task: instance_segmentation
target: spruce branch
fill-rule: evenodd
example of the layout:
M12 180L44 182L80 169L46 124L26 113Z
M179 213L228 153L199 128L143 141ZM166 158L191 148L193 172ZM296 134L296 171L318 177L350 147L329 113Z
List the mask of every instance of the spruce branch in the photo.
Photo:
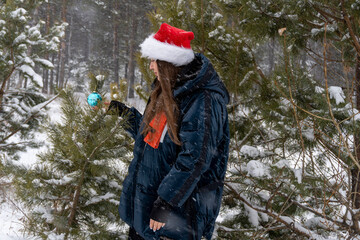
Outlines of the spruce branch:
M312 4L313 8L325 18L326 22L332 22L331 19L332 19L338 22L342 22L344 19L343 19L340 17L336 16L336 15L324 10L321 9L325 6L317 6L316 4ZM340 13L341 12L337 13L340 14Z
M26 144L33 143L29 141L25 141L23 142L12 143L4 144L0 144L0 149L3 148L7 148L7 147L19 145L24 144L24 145Z
M210 52L214 57L218 59L224 63L229 64L227 65L231 65L232 64L228 61L229 60L218 55L211 49L207 47L206 46L206 50Z
M16 110L14 108L11 112L10 110L9 113L3 117L0 121L0 123L5 122L8 117L12 116L12 114L14 114Z
M11 54L10 52L12 63L13 63L9 73L5 79L4 79L0 88L0 112L2 109L2 105L5 92L5 88L6 84L12 75L16 68L15 66L14 57L14 50L12 46L10 49Z
M307 110L301 107L294 102L293 101L294 106L298 109L314 117L325 121L332 122L332 119L323 117L310 112ZM281 94L285 99L290 101L290 99L286 93L282 90L280 85L279 84L275 79L274 82L274 83L277 88Z
M344 0L342 0L340 1L342 10L343 17L344 19L350 35L354 46L356 50L358 55L360 55L360 44L355 34L353 29L352 24L345 8L345 5Z
M256 71L260 76L263 80L267 81L267 78L258 65L255 57L255 54L250 46L250 45L245 42L244 41L244 45L247 47L250 52L252 56L250 57L252 57L251 61L253 64ZM261 86L261 83L258 81L254 79L252 80L256 83L260 86Z
M291 198L291 203L302 209L310 212L314 214L335 224L339 226L344 228L348 228L349 226L349 225L345 223L347 222L343 222L335 220L323 213L321 213L315 210L313 207L304 205L299 202L292 199ZM284 197L286 197L286 195L284 194L280 194ZM303 198L301 195L300 196ZM309 205L308 203L307 205Z
M323 56L321 54L317 53L312 49L309 47L305 47L305 50L310 53L311 53L320 59L323 59ZM341 63L347 62L345 63L353 63L350 61L346 61L343 59L340 60L336 59L329 59L326 61L330 62ZM313 58L312 59L316 61L316 63L320 64L320 62L315 59L312 55L308 54L308 55Z
M288 53L286 49L287 44L286 41L286 34L284 34L283 40L284 38L283 48L285 59L285 70L287 77L288 83L289 99L291 103L293 111L293 115L294 115L297 126L299 133L302 151L303 156L305 159L305 151L306 153L304 142L301 125L300 122L298 115L296 106L292 93L291 79L293 79L293 77L291 73L291 69L289 69L289 65L290 66ZM304 165L304 160L302 163L302 174L304 177L304 170L305 172ZM296 167L297 163L297 161L295 164Z
M235 197L241 201L249 207L258 212L261 212L266 214L275 219L279 222L283 224L289 229L290 229L296 233L306 237L308 238L312 238L313 237L318 235L314 233L313 232L300 224L298 224L302 227L298 227L292 219L291 221L286 217L282 216L276 213L257 206L255 206L248 200L246 198L236 191L234 187L230 184L226 182L225 181L225 185Z
M77 210L77 206L80 198L80 194L84 180L86 168L88 164L98 150L111 138L121 124L118 123L107 136L107 137L96 146L88 157L85 156L85 161L81 171L81 176L79 180L78 184L76 187L75 193L72 206L71 205L71 210L68 221L68 225L71 227L75 219L76 214ZM79 148L78 144L75 145Z
M328 86L327 67L327 40L326 36L327 30L327 23L325 23L324 43L323 53L324 57L324 70L325 88L327 101L329 113L331 117L332 121L338 132L340 140L344 145L347 151L350 158L357 167L359 169L360 169L360 165L353 155L346 141L343 137L342 132L339 125L336 120L333 113L331 104L330 100L330 96ZM343 0L341 1L343 4Z
M17 205L6 193L7 192L3 189L1 189L3 194L4 198L9 202L17 209L29 220L31 220L31 218L26 214L24 210Z
M253 132L254 128L255 128L255 124L253 124L248 132L243 138L242 140L241 138L240 144L237 145L241 148L246 143Z
M31 115L20 124L20 126L26 124L33 118L44 108L57 98L58 98L61 93L61 90L57 95L53 97L49 100L45 102L38 105L37 106L39 107L38 111L37 111ZM0 139L0 144L5 143L5 141L14 135L22 129L21 127L20 127L16 129L2 139Z

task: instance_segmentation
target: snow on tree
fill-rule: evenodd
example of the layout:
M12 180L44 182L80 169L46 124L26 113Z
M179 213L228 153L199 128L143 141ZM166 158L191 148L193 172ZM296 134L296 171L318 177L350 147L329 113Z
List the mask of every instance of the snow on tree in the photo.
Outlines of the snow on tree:
M58 123L48 122L45 127L50 143L48 150L38 155L39 161L36 165L29 168L15 164L11 161L5 163L5 167L13 177L13 184L16 189L16 196L26 205L25 231L43 239L103 239L119 239L126 229L119 218L118 207L122 184L131 155L129 145L132 141L122 128L126 125L126 116L110 115L104 113L103 109L94 110L89 106L83 107L74 95L74 91L68 89L61 92L60 96L62 100L62 122Z
M42 85L42 77L38 74L39 68L53 68L52 63L47 60L42 58L43 55L52 51L57 51L60 38L64 32L65 24L55 25L47 35L42 35L42 29L43 21L35 21L31 14L38 2L24 3L24 1L12 0L0 5L0 151L4 152L13 153L17 150L22 149L28 145L35 146L34 142L25 141L32 138L31 130L38 125L41 120L43 115L39 106L43 107L46 100L45 96L39 93L39 89ZM16 133L20 133L20 137L23 141L17 143L9 139Z
M155 29L163 22L194 32L195 36L192 47L208 56L231 93L231 103L228 108L231 122L230 158L224 192L223 203L215 235L222 239L327 239L354 239L360 234L358 210L356 206L359 164L356 148L359 119L354 97L358 93L353 91L358 82L354 81L355 69L360 74L356 59L359 27L358 22L357 2L333 1L276 1L222 0L206 1L184 0L177 1L153 0L157 9L150 17ZM277 48L270 58L262 45L274 42ZM322 74L314 74L314 65ZM349 79L345 84L340 83L339 79ZM270 68L270 59L275 66Z

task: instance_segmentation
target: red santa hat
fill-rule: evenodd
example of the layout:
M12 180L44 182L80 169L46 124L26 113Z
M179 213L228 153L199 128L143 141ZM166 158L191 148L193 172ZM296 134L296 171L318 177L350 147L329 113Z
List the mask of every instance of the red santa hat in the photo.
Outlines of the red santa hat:
M147 57L151 59L160 60L166 61L171 63L176 66L180 66L185 65L189 63L193 60L195 56L193 51L191 48L190 43L194 38L193 32L184 31L184 30L173 27L165 23L163 23L157 33L151 35L147 38L144 41L140 46L141 49L142 57Z

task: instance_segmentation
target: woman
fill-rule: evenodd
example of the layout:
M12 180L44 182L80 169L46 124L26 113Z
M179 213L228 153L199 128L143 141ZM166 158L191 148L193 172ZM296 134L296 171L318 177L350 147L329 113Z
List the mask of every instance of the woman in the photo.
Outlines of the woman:
M134 108L129 108L119 102L112 101L108 109L116 108L121 115L125 110L130 116L128 130L135 139L134 152L134 158L129 167L128 175L124 181L119 208L120 217L130 226L129 239L199 239L203 236L207 239L211 238L214 228L215 220L219 211L228 156L229 136L229 131L226 105L229 100L228 92L207 58L201 54L194 54L189 43L194 37L193 33L182 30L163 23L157 33L148 37L140 46L142 55L151 59L150 69L154 72L156 76L149 101L143 116Z

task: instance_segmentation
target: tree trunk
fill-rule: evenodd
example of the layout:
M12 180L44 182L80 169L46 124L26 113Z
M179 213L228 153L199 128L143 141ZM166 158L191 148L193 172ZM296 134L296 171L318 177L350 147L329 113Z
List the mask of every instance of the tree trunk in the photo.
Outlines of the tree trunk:
M125 58L126 60L124 62L124 78L127 82L128 84L128 72L129 54L129 37L127 37L124 44L125 46ZM126 6L125 14L126 24L126 30L129 34L130 30L130 3L127 3Z
M28 88L27 87L28 79L26 76L24 83L24 89Z
M44 69L43 72L43 84L42 93L47 94L48 92L48 69ZM45 57L46 59L46 56Z
M48 93L49 89L49 70L45 68L44 70L43 79L43 87L42 92L46 94ZM50 19L51 14L51 10L50 3L47 3L46 16L45 34L48 34L50 29L50 23L51 17ZM44 59L49 60L49 55L47 52Z
M72 34L73 28L73 17L70 13L70 21L68 27L68 33L67 37L68 37L66 41L66 50L65 61L64 61L68 66L68 72L71 72L72 68L72 64L69 64L69 60L71 59L71 46L72 38L73 32ZM63 88L64 86L66 89L68 78L66 78Z
M269 75L273 72L275 64L275 39L276 38L272 37L271 36L270 41L268 46L269 50Z
M129 63L128 67L129 87L129 93L128 97L130 98L134 98L135 94L134 86L135 84L135 57L136 45L135 47L136 41L136 36L138 21L134 15L133 13L132 15L132 23L130 32L129 47Z
M355 165L351 171L352 189L352 193L353 207L359 210L360 206L360 171ZM355 74L356 84L356 105L358 110L360 110L360 57L358 54L357 59L357 61ZM359 133L355 133L355 137L356 154L358 162L360 159L360 138Z
M302 50L301 57L301 65L304 70L307 70L307 63L306 65L307 61L307 52L304 50Z
M67 47L66 56L66 61L65 61L68 65L69 63L69 59L71 59L71 47L73 32L73 17L70 11L70 16L68 28L68 33L66 43L67 44L66 49Z
M19 73L18 82L17 80L16 88L18 89L23 87L23 83L24 79L23 74Z
M49 88L50 87L49 91L51 91L48 93L53 94L54 94L54 69L51 69L50 79L50 83L49 86L50 84ZM51 61L54 66L55 60L55 54L52 54L52 59Z
M125 66L125 72L124 70L125 74L124 72L124 78L127 79L128 79L128 64L126 61Z
M26 89L27 87L28 81L28 77L24 77L24 81L23 88ZM27 52L27 56L31 56L32 54L32 46L29 46ZM23 74L22 75L23 77Z
M15 67L13 66L8 75L5 79L4 78L0 86L0 113L2 110L2 105L5 92L5 88L7 83L10 79L11 76L15 69Z
M119 48L118 31L118 24L116 23L114 23L113 35L114 39L113 48L113 52L114 70L114 82L118 84L119 80Z
M59 62L60 66L59 73L58 88L61 89L64 87L65 71L66 52L66 36L64 36L61 41L60 48L60 53ZM62 21L65 22L66 22L67 4L67 0L63 0L62 11Z
M50 94L54 94L55 86L54 84L56 83L58 74L58 67L56 67L56 72L55 70L55 59L57 55L54 53L52 53L51 56L51 61L54 66L54 67L52 70L51 68L50 75L49 92ZM51 5L51 14L52 16L56 16L55 6L53 5ZM54 78L56 78L55 81L54 83ZM53 75L56 73L56 76ZM57 64L58 66L58 63Z
M56 74L55 87L58 88L59 88L59 84L60 68L61 54L61 50L60 48L59 51L57 55L57 61ZM61 48L61 46L59 47Z
M88 62L90 56L91 44L91 37L92 25L90 21L89 23L89 27L86 31L85 36L86 34L86 40L84 42L84 61L87 62Z
M11 86L11 79L10 79L7 84L6 89L7 92L10 88Z
M117 85L119 88L119 36L118 38L119 23L120 19L119 18L119 1L115 1L114 6L116 13L113 14L113 52L114 72L114 81Z

